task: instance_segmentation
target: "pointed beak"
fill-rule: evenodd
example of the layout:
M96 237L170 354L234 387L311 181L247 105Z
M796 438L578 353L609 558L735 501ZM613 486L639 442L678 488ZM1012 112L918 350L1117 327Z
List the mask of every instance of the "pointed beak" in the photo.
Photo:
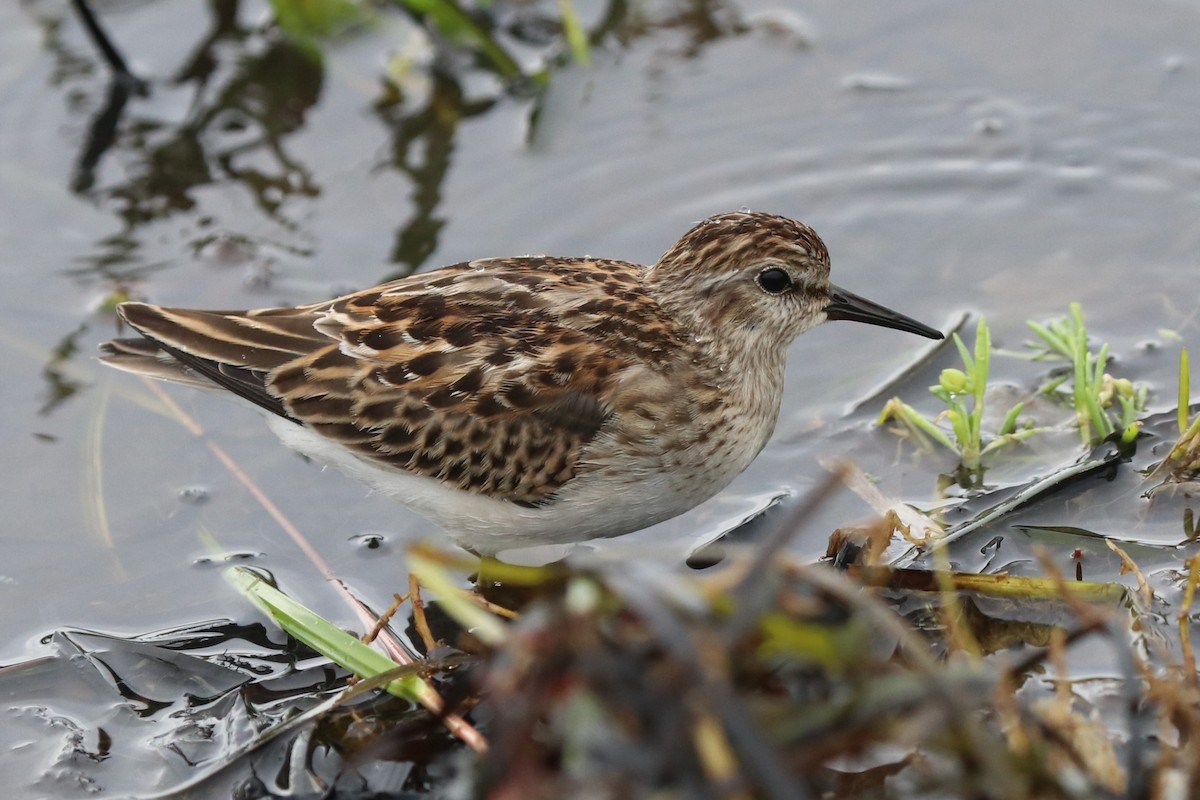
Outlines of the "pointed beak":
M943 333L902 314L889 309L838 287L830 285L831 300L825 310L829 320L850 320L910 332L933 339L944 339Z

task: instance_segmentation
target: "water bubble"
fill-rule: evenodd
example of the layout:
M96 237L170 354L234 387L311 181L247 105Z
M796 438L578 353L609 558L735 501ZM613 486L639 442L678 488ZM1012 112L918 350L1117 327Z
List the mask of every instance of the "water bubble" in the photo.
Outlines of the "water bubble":
M256 551L245 551L231 550L219 553L199 556L192 560L192 565L200 567L219 566L224 566L234 562L249 561L263 557L264 553Z
M384 546L387 542L387 538L385 534L374 532L367 532L351 536L349 541L369 550L377 550Z
M210 490L204 486L194 485L184 487L179 489L178 494L179 499L184 502L195 505L199 505L207 502L211 498Z

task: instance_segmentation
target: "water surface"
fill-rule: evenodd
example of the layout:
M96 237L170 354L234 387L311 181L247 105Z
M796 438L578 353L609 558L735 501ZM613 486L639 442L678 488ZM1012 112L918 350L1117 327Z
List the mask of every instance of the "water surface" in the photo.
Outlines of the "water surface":
M1070 301L1081 301L1096 337L1111 343L1121 373L1151 385L1151 411L1173 408L1179 342L1199 350L1196 283L1200 245L1200 9L1189 3L1023 2L1003 4L814 2L798 13L770 0L695 5L653 1L597 48L587 69L560 58L544 91L512 89L465 57L446 66L421 28L395 10L322 44L319 63L269 27L266 4L168 2L103 4L97 10L150 91L126 99L110 149L88 156L111 96L108 73L66 4L30 1L8 11L0 36L0 226L2 295L0 448L6 454L0 663L49 653L41 638L64 626L127 634L252 613L219 577L223 555L236 555L270 569L317 610L342 619L346 613L273 520L217 459L140 381L99 367L94 347L117 333L108 300L121 293L168 305L231 308L307 302L402 274L472 257L542 253L653 260L698 218L743 207L795 216L814 226L830 245L838 284L947 329L966 313L987 315L999 346L1016 350L1027 337L1023 320L1061 316ZM888 494L918 501L932 497L940 460L920 461L868 423L879 408L856 405L928 353L931 343L895 332L837 322L804 335L792 349L788 389L775 441L727 492L683 517L601 547L675 564L698 544L779 499L786 508L823 474L817 458L851 453ZM168 394L299 525L337 572L365 596L386 597L403 584L403 546L437 531L407 510L278 446L255 411L215 395L169 387ZM1157 546L1182 543L1184 500L1148 512L1135 476L1113 489L1022 513L1023 526L1070 526ZM873 513L858 498L843 494L822 509L794 545L804 557L817 558L831 529ZM506 40L529 65L554 57L554 47L512 33L538 8L506 9ZM907 400L933 410L923 390L952 359L945 354L902 386ZM956 554L969 568L999 567L991 534ZM993 369L1020 389L1031 389L1040 373L1023 362L998 359ZM1024 559L1028 527L1003 532L1013 561ZM1178 552L1159 549L1150 559L1164 571L1177 566ZM578 3L586 23L598 24L604 3ZM1116 565L1100 560L1088 577L1116 578ZM411 65L393 85L384 75L402 61ZM366 548L362 534L382 534L382 547Z

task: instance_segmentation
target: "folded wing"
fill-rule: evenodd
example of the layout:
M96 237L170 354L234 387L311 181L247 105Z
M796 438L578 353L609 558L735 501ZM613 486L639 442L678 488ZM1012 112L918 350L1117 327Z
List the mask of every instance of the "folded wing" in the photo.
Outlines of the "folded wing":
M658 310L632 307L603 282L632 283L635 266L617 262L590 262L600 273L595 290L562 282L580 271L543 268L539 259L474 262L412 277L312 306L233 312L197 311L126 302L120 314L146 338L116 340L104 346L104 360L123 369L188 384L219 386L271 412L308 427L367 459L524 505L544 505L584 467L580 454L612 417L607 400L627 369L653 356L639 330ZM613 346L623 327L629 328L628 347Z

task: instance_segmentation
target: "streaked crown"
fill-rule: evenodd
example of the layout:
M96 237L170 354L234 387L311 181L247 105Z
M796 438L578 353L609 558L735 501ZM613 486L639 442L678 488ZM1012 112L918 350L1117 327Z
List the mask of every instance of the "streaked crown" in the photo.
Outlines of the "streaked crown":
M824 310L830 301L829 254L820 237L810 227L789 218L764 213L736 212L707 218L687 232L650 270L645 282L660 304L678 318L691 321L694 333L721 331L724 336L744 339L739 346L785 348L794 338L825 319ZM740 343L726 342L736 350Z

